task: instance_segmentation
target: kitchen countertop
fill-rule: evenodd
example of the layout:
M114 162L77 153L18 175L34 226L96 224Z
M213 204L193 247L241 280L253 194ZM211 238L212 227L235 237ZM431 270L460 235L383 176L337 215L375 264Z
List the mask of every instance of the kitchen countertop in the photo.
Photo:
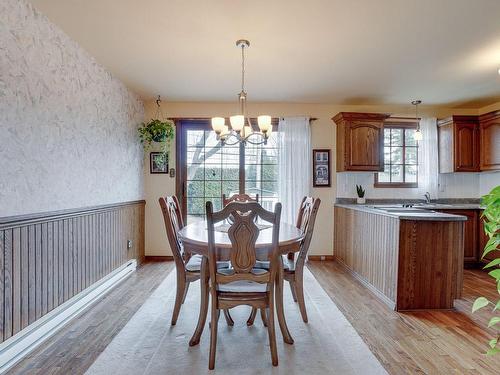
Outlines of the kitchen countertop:
M357 204L353 204L335 203L334 206L386 216L395 217L401 220L438 221L465 221L468 219L464 216L451 214L433 211L432 209L461 209L464 207L471 209L475 209L479 208L479 204L468 204L446 205L441 204L427 205L421 205L414 207L416 212L412 212L411 208L405 208L400 205L402 204L387 204L379 205L367 204L363 205ZM399 209L405 212L396 212ZM387 211L388 209L392 211Z

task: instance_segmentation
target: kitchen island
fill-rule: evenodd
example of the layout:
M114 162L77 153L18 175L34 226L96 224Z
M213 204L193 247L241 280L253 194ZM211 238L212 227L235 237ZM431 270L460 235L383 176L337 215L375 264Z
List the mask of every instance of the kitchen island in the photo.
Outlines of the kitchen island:
M392 308L398 311L428 309L452 309L454 299L460 298L463 284L463 236L466 217L423 209L396 207L378 207L350 204L336 204L334 218L334 259Z

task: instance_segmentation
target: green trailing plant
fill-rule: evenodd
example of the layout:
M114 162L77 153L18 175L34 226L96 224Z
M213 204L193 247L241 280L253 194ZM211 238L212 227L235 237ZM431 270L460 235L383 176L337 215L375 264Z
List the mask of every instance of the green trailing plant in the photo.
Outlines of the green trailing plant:
M482 257L483 259L487 254L500 249L500 186L497 186L488 194L482 197L481 202L484 210L481 216L484 221L484 230L489 239L485 246ZM483 308L490 307L493 315L489 320L488 327L496 329L496 336L489 341L489 348L486 354L491 355L500 352L500 298L496 301L491 301L487 298L483 296L477 298L473 304L472 311L473 313ZM497 257L484 266L484 269L489 269L489 275L495 279L497 292L500 296L500 257Z
M161 146L161 150L167 155L171 142L174 137L175 131L175 126L172 120L167 120L163 121L158 119L152 119L148 122L143 122L138 129L139 137L141 142L144 146L145 150L149 149L153 143L159 143Z
M357 194L359 198L363 198L365 195L365 191L361 185L356 185Z

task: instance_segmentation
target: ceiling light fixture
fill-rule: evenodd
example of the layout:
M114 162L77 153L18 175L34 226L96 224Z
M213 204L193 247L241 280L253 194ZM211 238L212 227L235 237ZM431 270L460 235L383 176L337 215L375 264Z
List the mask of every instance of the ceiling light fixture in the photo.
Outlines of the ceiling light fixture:
M247 115L246 110L247 94L245 91L245 48L249 47L251 43L247 40L241 39L236 42L236 46L241 48L242 61L241 91L238 95L240 112L236 115L230 116L230 127L225 124L225 118L221 117L213 117L211 120L212 128L215 132L219 141L223 144L232 145L239 143L266 144L272 132L272 125L271 116L265 115L258 116L258 126L261 132L255 132L252 128L251 122Z
M415 111L416 115L415 115L417 122L417 127L415 132L414 137L416 141L421 141L423 138L420 128L420 120L418 116L418 105L422 103L422 101L420 100L415 100L410 103L415 106Z

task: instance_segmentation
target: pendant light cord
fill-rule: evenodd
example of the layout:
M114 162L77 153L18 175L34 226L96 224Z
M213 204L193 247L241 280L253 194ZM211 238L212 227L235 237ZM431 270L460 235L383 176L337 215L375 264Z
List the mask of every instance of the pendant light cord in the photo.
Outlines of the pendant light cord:
M241 47L242 59L242 75L241 86L242 92L244 92L245 76L245 57L244 50L245 46L243 43Z

